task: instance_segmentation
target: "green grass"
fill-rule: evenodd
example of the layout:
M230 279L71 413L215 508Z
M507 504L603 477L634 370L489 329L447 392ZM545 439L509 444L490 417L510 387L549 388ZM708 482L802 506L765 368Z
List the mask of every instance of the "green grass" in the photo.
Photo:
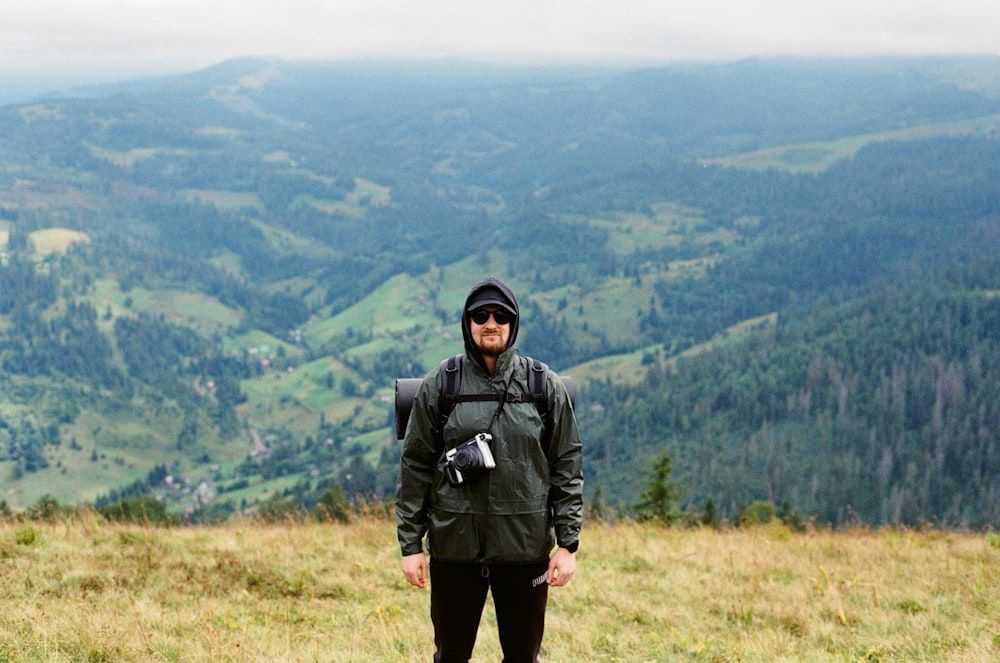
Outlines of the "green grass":
M139 147L126 150L115 150L104 148L91 144L85 144L93 156L117 166L130 169L138 163L157 156L176 156L185 157L194 155L196 151L185 149L158 147Z
M417 324L432 325L437 322L430 309L432 294L424 284L408 275L397 275L384 283L365 299L334 316L307 325L303 330L305 339L314 347L320 347L336 338L370 333L374 336L402 332Z
M146 477L154 465L162 465L185 474L206 472L198 459L206 456L214 463L236 463L252 450L248 440L244 445L238 440L222 440L206 420L201 421L197 448L178 451L177 440L183 415L179 409L167 401L156 406L137 398L132 407L121 411L110 412L95 408L83 408L71 423L60 427L61 445L44 445L43 452L49 465L23 477L20 481L12 481L15 463L11 461L0 461L0 485L5 486L3 498L14 508L26 508L47 495L64 504L91 502L97 497ZM31 419L33 409L46 409L52 407L51 399L59 398L60 390L54 389L49 395L21 406L3 402L0 413L3 417Z
M1000 127L1000 114L973 119L950 121L912 127L891 131L854 136L826 142L779 146L731 156L703 160L703 163L753 170L777 169L795 173L818 173L826 170L839 161L853 157L860 149L872 143L895 140L906 141L940 137L950 137L964 135L993 135Z
M200 293L180 290L154 290L138 287L123 291L117 281L110 279L100 279L95 282L87 298L101 316L110 311L112 316L130 316L142 313L164 318L168 322L189 327L206 336L216 333L224 333L239 324L243 314L226 306L216 299Z
M292 206L307 206L326 214L340 214L355 218L363 218L370 207L383 207L391 203L390 188L361 178L354 178L354 189L345 196L344 200L326 200L307 195L300 196L293 201Z
M336 259L340 254L321 243L295 234L291 232L260 221L250 221L254 226L262 233L269 244L279 255L296 255L313 258L326 259Z
M265 206L256 194L247 192L229 191L210 189L185 189L178 192L181 197L191 202L199 202L205 204L210 204L220 209L227 210L253 209L263 211Z
M736 340L765 327L774 325L777 319L777 314L769 314L741 322L728 328L725 332L704 343L689 348L675 357L663 357L662 346L658 345L642 348L633 352L606 356L571 367L564 372L571 375L576 383L583 385L589 382L608 380L616 384L639 384L644 380L646 373L646 363L651 357L658 363L666 362L673 363L680 357L690 356L707 351L719 345Z
M252 352L262 359L274 357L279 349L288 356L294 358L302 355L302 350L293 344L260 330L251 330L244 333L228 336L223 338L222 346L225 352Z

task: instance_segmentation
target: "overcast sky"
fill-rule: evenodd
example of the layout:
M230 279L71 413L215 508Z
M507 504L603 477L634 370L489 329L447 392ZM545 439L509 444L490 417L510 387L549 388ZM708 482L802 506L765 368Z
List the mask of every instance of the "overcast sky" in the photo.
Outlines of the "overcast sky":
M654 64L682 60L726 60L769 55L1000 54L1000 0L351 0L2 0L0 7L0 72L42 67L73 73L89 68L104 76L146 71L170 73L205 67L234 56L255 55L302 59L335 59L365 57L453 57L524 63L577 62Z

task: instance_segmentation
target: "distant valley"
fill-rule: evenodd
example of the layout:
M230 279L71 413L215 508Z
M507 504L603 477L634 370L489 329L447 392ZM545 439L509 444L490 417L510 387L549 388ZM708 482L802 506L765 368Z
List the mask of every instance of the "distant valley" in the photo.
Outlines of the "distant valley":
M855 60L763 60L644 69L506 68L456 62L338 63L240 59L186 75L99 86L0 109L0 502L17 511L44 499L101 505L149 495L194 520L220 519L243 510L312 508L329 491L388 499L394 491L399 445L392 431L394 379L422 376L462 346L457 316L468 288L485 274L504 278L519 295L524 313L519 348L576 380L588 500L627 513L653 458L669 453L688 512L733 520L750 502L771 501L781 513L820 522L1000 527L1000 58Z

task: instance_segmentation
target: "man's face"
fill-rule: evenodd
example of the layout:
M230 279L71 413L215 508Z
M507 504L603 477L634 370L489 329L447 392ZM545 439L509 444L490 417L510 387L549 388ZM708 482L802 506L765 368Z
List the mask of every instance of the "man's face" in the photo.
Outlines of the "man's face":
M472 340L483 355L497 357L506 350L510 335L511 325L508 319L505 324L498 324L493 314L502 308L495 305L487 305L473 312L470 318L470 329ZM482 323L476 323L476 317L481 318L481 311L487 311L492 314Z

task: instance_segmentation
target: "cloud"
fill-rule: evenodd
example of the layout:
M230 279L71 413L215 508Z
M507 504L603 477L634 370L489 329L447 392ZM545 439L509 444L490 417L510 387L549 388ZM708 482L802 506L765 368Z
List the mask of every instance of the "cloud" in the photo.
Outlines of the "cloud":
M512 0L501 2L474 0L357 0L351 3L322 0L247 1L225 0L6 0L0 7L0 68L25 65L183 68L208 65L227 58L245 55L271 55L293 59L339 59L357 57L456 57L505 61L652 62L731 59L759 55L816 55L1000 53L1000 3L990 0L757 0L703 0L696 2L637 0Z

